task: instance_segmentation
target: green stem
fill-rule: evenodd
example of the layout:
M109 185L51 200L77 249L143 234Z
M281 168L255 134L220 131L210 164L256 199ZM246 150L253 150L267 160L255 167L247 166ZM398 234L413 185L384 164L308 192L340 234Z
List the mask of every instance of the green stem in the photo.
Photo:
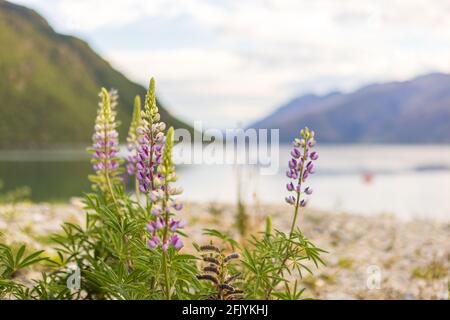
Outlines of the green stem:
M163 246L165 242L166 243L168 235L169 221L169 213L167 209L167 204L169 199L168 186L167 175L164 184L164 199L162 208L165 216L164 217L165 221L163 239ZM166 295L167 300L171 300L170 287L168 269L168 260L167 253L168 247L167 250L163 252L163 257L164 273L165 277ZM166 165L166 174L168 171L168 169Z
M167 300L171 300L170 285L169 280L168 267L167 262L168 258L167 255L167 251L163 251L163 265L164 269L165 287L166 287L165 290L166 298Z
M107 185L109 191L113 200L114 204L116 207L117 210L118 208L117 201L113 190L109 175L108 164L108 159L106 156L108 153L108 151L107 146L109 141L106 130L104 132L104 138L105 142L104 151L105 156L104 160L103 165L104 163L104 172L105 178Z

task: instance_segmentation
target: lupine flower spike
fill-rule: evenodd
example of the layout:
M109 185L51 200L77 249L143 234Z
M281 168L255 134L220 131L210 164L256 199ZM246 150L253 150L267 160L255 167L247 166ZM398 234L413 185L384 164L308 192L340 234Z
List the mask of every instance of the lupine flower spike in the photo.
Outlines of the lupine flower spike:
M145 102L145 109L141 112L142 118L140 125L137 129L138 139L138 144L136 162L136 176L139 182L139 191L146 194L157 189L157 179L156 170L161 160L162 149L164 145L165 137L164 138L165 123L160 121L160 116L156 105L155 82L152 77L149 87Z
M94 189L98 188L115 200L113 185L122 182L119 176L122 172L119 165L122 161L118 156L119 148L119 144L117 128L118 124L115 119L116 113L114 109L117 103L117 94L115 90L110 93L103 87L100 94L101 98L95 124L95 132L93 136L93 146L88 151L93 154L91 162L96 175L89 176L90 180L95 183ZM112 101L110 94L114 97Z
M132 176L132 175L136 174L136 167L138 160L138 150L139 146L138 139L138 133L137 131L141 124L142 119L141 114L141 101L139 96L136 96L135 99L132 120L129 130L127 140L127 146L129 153L127 167L127 171L128 175ZM140 193L139 192L139 180L135 177L136 194Z
M173 196L180 194L181 188L172 188L170 184L176 181L175 169L172 160L173 138L174 131L172 127L168 129L166 141L163 150L162 159L157 171L158 175L155 182L160 187L156 190L152 191L150 197L153 203L151 213L155 217L154 221L149 222L147 229L151 234L151 238L148 243L149 248L153 249L160 245L164 252L171 246L177 250L181 249L183 245L182 239L177 235L176 231L184 226L183 222L174 218L175 213L183 208L181 203L175 200Z
M314 131L310 130L306 127L300 131L300 138L295 138L293 142L293 148L290 153L292 157L288 163L288 170L286 174L290 180L285 187L290 194L285 199L287 203L295 206L294 218L291 230L292 233L297 218L299 207L304 207L307 203L307 199L302 199L302 195L310 195L314 192L310 186L304 186L309 176L314 173L314 161L318 159L318 153L312 150L316 143L314 139Z

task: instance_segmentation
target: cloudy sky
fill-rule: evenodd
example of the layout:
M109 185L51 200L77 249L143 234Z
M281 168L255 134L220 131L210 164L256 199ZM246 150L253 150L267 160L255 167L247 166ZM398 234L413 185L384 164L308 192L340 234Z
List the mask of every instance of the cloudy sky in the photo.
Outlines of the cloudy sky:
M131 79L146 85L150 76L155 76L160 98L173 113L188 120L203 120L208 127L224 127L247 124L269 113L282 103L298 95L311 92L321 94L333 90L349 91L371 82L408 79L416 75L434 71L450 72L450 1L446 0L290 0L213 0L209 1L193 0L19 0L15 2L32 7L46 17L57 31L78 36L86 40L101 54Z

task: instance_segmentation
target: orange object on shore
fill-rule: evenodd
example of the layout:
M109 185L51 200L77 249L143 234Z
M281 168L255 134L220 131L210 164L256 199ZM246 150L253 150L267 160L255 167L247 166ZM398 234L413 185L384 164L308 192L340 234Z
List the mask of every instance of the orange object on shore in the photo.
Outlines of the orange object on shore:
M369 184L373 182L374 176L372 173L364 173L363 176L363 182L367 184Z

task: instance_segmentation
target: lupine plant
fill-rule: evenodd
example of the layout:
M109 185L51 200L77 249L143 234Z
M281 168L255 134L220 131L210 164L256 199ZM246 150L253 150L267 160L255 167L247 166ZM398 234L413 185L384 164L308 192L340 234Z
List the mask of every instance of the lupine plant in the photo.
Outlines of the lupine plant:
M300 131L300 137L294 139L291 154L292 158L288 161L288 170L286 174L289 180L285 188L289 194L285 199L287 203L293 206L293 212L289 234L279 230L272 230L272 218L268 216L265 233L262 237L252 236L252 248L244 248L244 258L243 262L247 270L246 292L248 298L259 299L270 299L274 298L287 299L298 299L303 292L297 288L298 284L297 279L294 283L293 288L289 287L291 278L302 277L304 272L312 273L311 269L304 263L311 260L316 267L324 263L319 254L325 251L317 247L304 236L297 224L298 217L302 208L306 207L307 201L306 196L312 194L312 188L305 185L307 178L314 173L313 161L318 160L318 153L312 150L315 144L314 131L305 128ZM282 285L282 291L277 290Z
M53 257L41 251L26 250L25 245L15 249L6 245L0 245L0 298L7 299L243 299L299 299L304 291L299 286L303 272L312 272L306 261L318 266L322 263L320 255L323 251L312 244L303 234L297 224L312 190L306 183L310 175L314 173L314 162L319 156L314 150L314 132L305 127L295 139L289 163L286 202L293 207L290 231L272 229L272 218L268 215L265 231L251 235L250 240L237 242L225 233L210 228L204 231L204 245L193 243L199 254L191 255L185 245L182 217L183 204L176 198L183 190L174 184L177 178L172 158L174 143L174 128L169 128L161 121L156 103L155 82L152 78L142 109L139 96L135 98L134 111L127 140L129 155L125 173L135 181L135 190L127 191L124 182L123 161L119 155L119 140L116 117L117 91L102 89L97 117L95 123L91 152L94 175L89 177L93 184L93 192L85 195L85 224L64 223L61 232L53 236L56 253ZM20 281L18 275L31 265L42 272L42 277L31 284ZM213 240L221 244L214 246Z
M211 293L206 298L210 300L239 300L243 295L243 290L239 289L237 286L242 279L242 272L233 272L232 262L239 259L239 253L233 253L226 255L224 254L224 250L220 250L217 246L210 244L199 247L199 251L204 265L202 269L203 272L196 277L200 280L205 280L212 283L213 289Z
M94 189L98 188L106 195L116 201L114 193L113 185L120 183L121 178L118 176L123 172L120 168L121 159L118 157L119 147L119 142L117 128L118 124L115 119L116 115L115 107L117 103L117 94L114 90L112 94L113 98L111 101L111 94L103 87L100 94L101 99L95 123L95 131L92 138L93 142L93 147L87 150L93 154L91 161L96 174L89 177L94 184Z

